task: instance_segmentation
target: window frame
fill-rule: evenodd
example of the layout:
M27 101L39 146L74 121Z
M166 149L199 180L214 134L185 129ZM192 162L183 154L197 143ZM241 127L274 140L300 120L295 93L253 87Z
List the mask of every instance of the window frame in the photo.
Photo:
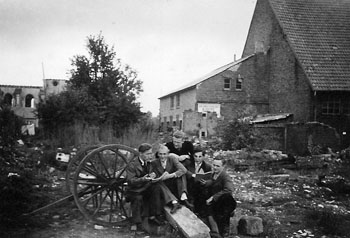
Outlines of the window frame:
M223 89L226 90L231 90L231 78L224 78L224 82Z
M173 95L171 96L170 97L170 109L174 109L175 102L174 101L174 95Z
M236 91L242 91L243 89L243 76L242 78L240 74L239 73L236 79L236 83L235 88Z

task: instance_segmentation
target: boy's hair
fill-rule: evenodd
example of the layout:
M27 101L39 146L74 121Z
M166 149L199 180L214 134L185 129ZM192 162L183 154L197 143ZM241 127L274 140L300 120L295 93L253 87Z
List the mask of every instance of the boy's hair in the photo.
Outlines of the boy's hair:
M141 153L143 153L148 150L152 149L152 145L151 145L147 143L143 143L139 146L138 151Z
M167 151L168 152L169 152L169 148L166 146L161 144L160 146L159 144L159 149L158 147L157 152L160 152L158 151L162 149Z
M205 155L205 150L204 150L200 147L195 147L194 150L194 154L200 152L202 152L203 156Z
M173 137L178 138L179 138L183 139L184 137L184 133L181 131L176 131L173 133Z
M222 165L225 166L227 162L228 161L220 156L218 156L213 159L215 160L222 161Z

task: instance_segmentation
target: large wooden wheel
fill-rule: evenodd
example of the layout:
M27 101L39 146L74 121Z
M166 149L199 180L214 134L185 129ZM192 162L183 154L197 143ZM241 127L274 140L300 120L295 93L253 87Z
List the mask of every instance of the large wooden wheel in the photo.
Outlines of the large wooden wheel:
M65 179L66 183L66 189L68 193L73 193L73 185L74 175L80 163L87 154L93 150L97 148L101 147L101 145L90 145L85 147L84 147L78 151L76 155L70 159L67 167Z
M125 221L128 217L128 213L125 204L126 169L130 162L138 155L137 151L129 147L117 144L102 146L93 150L82 159L74 175L73 186L73 193L74 199L79 209L86 218L97 224L104 225L115 225Z

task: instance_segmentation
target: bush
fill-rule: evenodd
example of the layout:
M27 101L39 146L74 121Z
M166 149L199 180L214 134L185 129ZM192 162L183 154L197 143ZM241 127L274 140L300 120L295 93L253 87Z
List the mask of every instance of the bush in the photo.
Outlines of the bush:
M251 150L256 147L260 138L258 134L254 129L248 122L243 120L235 119L228 122L223 121L219 123L216 129L217 134L222 140L222 149L227 150L239 150L245 148Z
M336 213L336 212L331 209L325 209L323 210L315 210L309 211L306 215L306 220L308 221L309 225L314 225L322 230L325 234L332 235L344 235L346 234L343 228L348 226L348 222L346 216L346 215ZM315 224L310 224L313 223Z
M13 111L11 111L9 107L0 107L0 167L7 166L11 165L14 162L10 159L13 158L13 153L15 152L15 148L17 140L21 138L21 127L23 123L21 119L15 115Z

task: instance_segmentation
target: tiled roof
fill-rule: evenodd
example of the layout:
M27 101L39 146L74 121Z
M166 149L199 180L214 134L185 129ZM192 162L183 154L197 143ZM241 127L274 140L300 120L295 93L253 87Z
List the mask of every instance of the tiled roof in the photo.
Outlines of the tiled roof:
M170 95L184 90L189 89L195 86L203 81L212 77L230 68L239 64L244 61L253 56L254 55L250 55L243 58L225 65L216 69L205 75L197 79L192 81L185 85L181 86L181 87L166 94L158 98L159 99L166 97Z
M350 0L269 0L271 6L298 60L301 64L310 82L314 91L346 91L350 90Z

